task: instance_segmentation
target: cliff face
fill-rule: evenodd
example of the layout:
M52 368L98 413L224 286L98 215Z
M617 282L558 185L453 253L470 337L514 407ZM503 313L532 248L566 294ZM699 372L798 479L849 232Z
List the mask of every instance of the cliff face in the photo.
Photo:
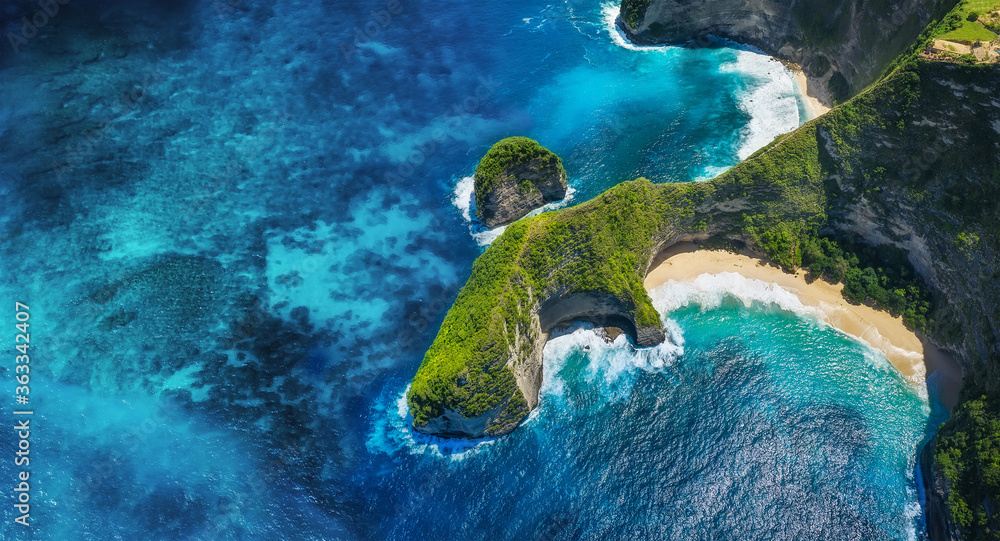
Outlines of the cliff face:
M777 57L800 65L810 80L810 93L826 104L843 101L877 80L887 66L910 46L938 10L946 11L956 2L952 0L906 0L890 3L879 0L859 0L852 2L789 0L623 0L618 24L635 42L677 44L696 40L695 44L706 44L707 36L712 35L755 46Z
M662 327L658 322L636 325L635 308L628 300L601 293L576 292L560 296L548 296L544 303L533 303L527 315L527 332L510 335L508 344L499 350L500 356L488 367L514 379L516 387L510 395L503 397L483 413L471 417L463 414L460 402L457 409L446 406L441 408L424 424L415 425L416 430L423 433L446 437L478 438L503 435L515 429L523 418L538 405L538 397L542 382L543 369L542 350L552 329L563 323L585 321L601 326L612 325L623 328L634 344L640 347L649 347L660 343L666 338ZM460 376L467 386L472 370Z
M417 430L448 435L502 434L513 429L536 404L541 378L541 349L550 326L564 320L585 319L624 326L639 346L662 340L662 330L640 282L655 254L679 240L710 236L743 240L777 261L791 261L802 252L795 235L812 227L831 234L858 235L869 245L901 247L933 295L936 308L928 316L930 338L956 353L967 372L959 405L926 452L930 531L968 539L989 538L996 527L1000 488L1000 428L1000 266L1000 229L996 226L1000 202L1000 69L916 61L847 103L767 147L718 178L702 183L654 185L643 179L621 184L585 204L517 222L480 257L420 368L408 397ZM486 413L490 419L469 430L442 429L449 415L471 420ZM465 422L453 417L448 427Z
M830 104L860 93L871 93L816 123L827 198L826 232L859 236L868 244L901 248L932 292L937 308L929 315L931 339L955 352L967 371L958 406L923 451L921 461L927 493L928 532L932 539L1000 539L1000 392L1000 258L997 219L1000 214L1000 97L1000 76L995 68L960 66L952 64L922 64L864 91L917 36L929 19L940 20L957 2L951 1L907 0L893 4L863 0L837 5L819 2L753 0L738 4L689 0L623 0L618 25L636 41L646 43L681 43L695 39L695 45L710 45L707 33L745 43L802 66L810 80L810 93Z
M493 228L511 223L525 216L533 210L551 202L564 198L567 190L567 177L559 157L533 140L523 137L510 137L495 143L481 160L474 175L476 203L476 216L486 227Z
M927 522L930 539L995 539L1000 517L995 510L1000 502L1000 484L993 465L1000 457L1000 395L1000 341L997 334L1000 324L1000 230L995 223L1000 211L1000 89L1000 69L946 64L921 64L918 68L872 90L878 121L868 122L856 130L844 130L839 122L828 122L818 133L831 162L828 189L830 228L860 235L870 244L895 246L906 250L916 270L931 288L937 305L929 332L935 341L954 351L967 370L958 407L922 452L921 463L927 498Z
M934 337L962 353L968 367L972 360L989 360L998 354L998 341L994 329L1000 328L1000 298L998 238L995 221L1000 212L1000 102L996 89L1000 87L1000 70L984 67L965 67L952 64L920 64L920 68L897 76L892 84L875 90L881 103L874 103L871 110L879 120L852 132L834 121L820 128L821 143L833 161L828 192L831 203L829 227L859 235L872 245L893 245L907 251L912 264L936 294L936 325L931 330Z
M584 204L516 222L476 260L470 279L460 292L412 383L408 399L416 430L446 436L478 437L504 434L515 428L537 403L542 374L541 350L549 330L563 321L583 320L622 327L638 347L652 346L664 340L663 326L641 282L656 251L682 239L720 235L741 238L747 211L752 211L760 218L754 223L763 228L780 219L815 218L823 214L822 186L816 162L816 131L809 129L800 136L805 146L775 150L775 156L791 152L805 159L800 166L785 167L778 175L763 174L768 161L739 165L722 182L655 185L644 179L623 183ZM756 193L755 202L747 203L746 193Z
M935 460L934 445L926 445L920 456L920 468L926 496L926 505L925 509L927 528L927 532L929 539L937 541L957 541L962 539L961 535L956 526L950 519L947 504L947 496L951 491L948 481Z
M493 187L487 191L482 200L477 200L477 216L486 227L493 228L508 224L521 218L533 210L551 202L564 199L567 188L567 179L565 173L559 165L547 162L542 159L536 159L526 163L513 165L505 169Z

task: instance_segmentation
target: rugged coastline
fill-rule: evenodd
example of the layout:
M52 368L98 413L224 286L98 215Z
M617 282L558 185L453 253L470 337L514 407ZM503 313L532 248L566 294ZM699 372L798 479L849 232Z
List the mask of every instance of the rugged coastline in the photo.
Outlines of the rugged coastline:
M925 330L931 342L953 352L965 375L954 413L923 451L921 463L927 491L929 531L933 539L989 538L996 521L993 481L980 473L990 459L978 442L997 440L987 427L996 417L996 385L1000 355L995 331L1000 321L1000 293L995 268L1000 242L992 218L1000 214L995 195L1000 186L1000 104L989 91L1000 87L1000 72L992 67L928 62L914 57L919 44L912 46L927 21L952 7L914 4L906 18L863 38L848 32L845 43L824 42L787 12L760 19L761 6L750 6L743 27L728 13L728 27L706 22L718 7L698 3L676 18L670 27L658 22L673 8L655 0L624 3L642 5L643 11L620 23L635 41L649 43L684 42L711 34L754 45L804 67L805 74L825 87L827 104L843 104L771 144L721 176L703 183L654 185L643 179L624 183L579 206L517 222L479 259L414 380L408 399L416 430L426 431L447 414L471 418L486 414L480 434L450 432L449 436L499 435L513 430L534 406L541 377L539 346L560 317L541 317L542 308L565 303L603 307L604 314L568 309L564 317L612 318L641 346L661 330L642 283L653 260L675 243L701 237L741 242L790 270L800 266L806 231L859 238L866 244L902 252L935 299ZM851 28L872 24L872 6L862 5L841 22ZM785 24L767 38L761 37L775 21ZM869 43L872 36L885 38L884 43ZM789 43L810 45L788 50ZM869 87L885 70L889 74ZM615 229L628 222L630 231Z
M623 0L618 26L634 42L642 44L680 44L711 45L711 35L756 47L778 58L799 65L809 79L810 94L826 106L843 102L877 80L889 64L908 49L932 19L948 11L954 4L941 5L929 0L913 0L893 5L888 17L882 4L866 1L848 5L836 3L789 3L764 0L747 3L730 4L698 0L680 3L672 0Z
M796 267L799 234L812 229L859 237L869 244L901 249L931 290L937 303L928 335L956 355L967 373L965 385L984 380L996 342L992 334L1000 294L990 271L976 269L995 260L1000 241L989 224L1000 209L984 192L996 175L1000 133L982 121L997 116L1000 105L985 89L1000 87L1000 74L990 68L939 64L917 60L854 99L771 144L720 177L707 182L655 185L643 179L624 183L581 205L516 222L477 260L470 279L449 312L414 381L408 400L417 430L430 431L448 410L469 419L491 412L479 425L487 436L512 431L532 409L541 375L539 345L544 343L542 307L576 298L612 300L605 316L615 317L641 346L643 338L663 332L641 281L656 255L678 241L711 237L740 240L786 267ZM468 438L484 434L451 432Z
M547 204L563 199L567 192L567 176L559 157L530 138L514 136L503 139L494 144L478 164L474 176L474 190L476 201L476 215L485 226L491 229L508 224Z

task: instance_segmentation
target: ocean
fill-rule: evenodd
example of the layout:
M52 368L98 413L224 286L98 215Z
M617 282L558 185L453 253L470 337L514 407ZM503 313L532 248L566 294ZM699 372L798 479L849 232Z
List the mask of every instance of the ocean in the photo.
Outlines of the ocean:
M610 344L584 325L575 325L546 345L540 406L523 426L503 438L478 442L435 439L411 432L404 401L407 386L477 256L496 235L473 220L470 176L490 144L511 134L531 137L563 157L571 195L556 207L581 203L622 181L644 176L659 183L710 179L809 119L790 71L764 54L729 42L705 47L635 47L615 30L612 2L302 1L76 2L65 4L22 43L0 41L0 293L2 414L8 426L30 417L30 438L0 437L0 483L8 494L0 530L4 539L914 539L924 537L916 455L946 414L930 384L905 382L879 352L825 325L784 297L719 281L708 289L669 283L652 293L671 337L663 346L637 351L623 337ZM30 395L17 404L16 336L19 311L30 317ZM20 31L37 4L3 3L4 35ZM16 522L20 472L29 471L30 528ZM25 438L30 444L30 464L14 464Z

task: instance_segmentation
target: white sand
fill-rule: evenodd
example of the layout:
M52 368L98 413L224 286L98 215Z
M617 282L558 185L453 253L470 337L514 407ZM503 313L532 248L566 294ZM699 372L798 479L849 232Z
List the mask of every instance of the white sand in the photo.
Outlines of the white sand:
M680 282L691 281L703 274L716 274L724 272L735 272L747 278L772 283L796 295L805 306L817 308L823 319L832 326L863 341L882 352L904 377L916 385L924 385L926 375L936 371L942 374L942 395L945 405L950 409L955 403L962 376L961 366L951 356L905 327L901 318L865 305L852 305L842 295L842 285L819 280L807 283L806 272L788 273L760 258L746 252L739 254L730 252L698 249L693 243L678 243L660 255L644 281L645 289L651 290L671 280Z
M799 88L801 95L806 98L806 102L810 120L827 112L831 109L824 105L816 98L809 94L808 79L802 70L797 66L792 66L792 70L795 75L795 80Z

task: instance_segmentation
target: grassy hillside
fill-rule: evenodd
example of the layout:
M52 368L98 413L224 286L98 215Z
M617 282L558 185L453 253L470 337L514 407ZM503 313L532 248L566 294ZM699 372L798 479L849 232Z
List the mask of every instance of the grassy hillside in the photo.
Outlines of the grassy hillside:
M979 41L994 41L998 35L988 29L978 22L962 21L958 27L939 36L940 39L959 42L972 43Z

